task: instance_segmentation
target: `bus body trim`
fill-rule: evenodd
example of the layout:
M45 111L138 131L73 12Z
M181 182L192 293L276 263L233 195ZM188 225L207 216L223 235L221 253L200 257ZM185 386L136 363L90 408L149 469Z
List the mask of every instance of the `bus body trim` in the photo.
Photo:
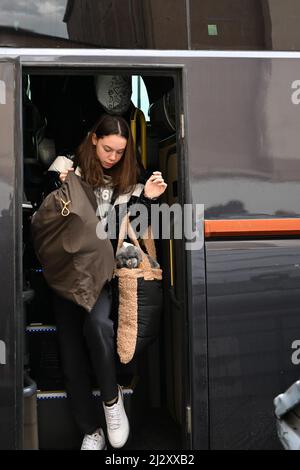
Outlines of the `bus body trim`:
M285 218L283 219L246 219L224 220L205 220L204 224L205 228L205 238L223 237L248 236L265 236L288 235L300 235L300 218Z

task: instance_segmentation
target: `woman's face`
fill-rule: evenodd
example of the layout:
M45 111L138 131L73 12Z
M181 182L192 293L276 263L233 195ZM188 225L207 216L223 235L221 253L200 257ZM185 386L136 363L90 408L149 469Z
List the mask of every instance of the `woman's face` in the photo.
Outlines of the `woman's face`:
M127 139L119 135L111 135L97 138L96 134L93 134L92 139L93 145L97 146L96 147L96 154L100 161L103 168L108 169L112 167L119 162L123 155L125 151L127 143Z

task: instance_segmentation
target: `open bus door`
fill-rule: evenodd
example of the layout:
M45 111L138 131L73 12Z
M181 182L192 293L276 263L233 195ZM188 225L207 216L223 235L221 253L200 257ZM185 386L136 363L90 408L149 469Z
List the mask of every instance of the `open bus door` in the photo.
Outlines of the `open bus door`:
M0 61L0 139L1 143L0 154L0 256L1 262L0 277L1 281L0 298L0 424L1 433L0 449L16 449L22 447L23 431L22 424L23 404L23 367L22 342L23 328L22 321L21 278L21 232L15 229L21 225L21 194L17 191L21 186L21 175L17 164L22 142L20 114L21 104L21 67L18 59L8 59Z
M23 286L27 286L24 277L24 249L26 253L28 214L36 207L29 198L34 194L29 186L23 186L27 174L25 169L31 155L25 155L23 143L27 143L28 117L24 92L27 86L26 76L34 77L37 91L41 91L44 82L49 77L62 76L62 67L66 76L75 76L79 80L97 73L112 73L118 67L118 73L139 74L147 79L155 101L162 82L166 83L166 78L171 77L175 84L176 104L176 125L170 140L175 150L170 159L167 181L178 196L179 205L185 203L185 163L183 147L183 111L186 92L181 80L182 65L174 66L174 59L160 58L154 68L148 57L115 57L113 65L110 57L61 57L42 56L28 53L29 59L23 54L19 60L10 60L10 53L0 65L0 79L6 92L0 105L2 154L0 168L1 210L0 250L2 265L1 273L2 279L0 299L1 310L0 351L2 355L0 391L0 425L3 433L0 439L0 448L7 449L38 448L72 448L78 437L67 410L64 389L55 388L57 377L47 376L47 388L42 387L42 375L47 369L47 364L39 359L44 352L44 359L52 358L55 344L55 325L43 322L44 311L35 299L44 295L37 286L33 301L23 305L23 300L30 300L32 292L23 292ZM165 241L160 247L165 278L165 300L169 310L169 316L165 316L160 340L143 359L139 370L142 376L140 393L136 387L136 398L132 402L132 406L138 405L138 397L146 393L149 412L153 414L152 423L154 443L152 449L185 449L199 446L196 432L193 443L191 438L198 416L192 416L192 399L198 400L198 377L194 384L194 391L190 392L190 368L196 365L190 363L189 349L190 333L194 328L188 327L187 298L192 292L187 292L188 278L194 277L186 272L187 254L184 249L184 240ZM26 426L27 403L25 399L36 394L36 404L32 404L30 419L31 442L26 444L28 434ZM156 158L163 155L166 143L158 132L151 143L157 148ZM25 347L29 343L29 378L24 372L27 362ZM167 254L173 250L174 264L172 274ZM150 121L149 137L154 130ZM58 430L64 436L61 440L57 435ZM38 268L34 273L36 277L40 275ZM54 386L49 392L49 383ZM38 383L36 387L31 377ZM131 408L131 398L127 405ZM141 410L145 415L145 405ZM158 440L158 427L161 432ZM195 342L199 339L195 333ZM40 103L32 103L38 107Z

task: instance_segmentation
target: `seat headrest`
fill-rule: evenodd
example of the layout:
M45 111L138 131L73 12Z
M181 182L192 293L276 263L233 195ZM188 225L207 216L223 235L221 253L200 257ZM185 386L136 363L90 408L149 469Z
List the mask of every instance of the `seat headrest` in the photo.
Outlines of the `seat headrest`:
M49 167L55 159L56 157L56 149L55 144L53 139L45 138L44 137L38 145L38 156L39 160L45 168L49 168Z
M109 75L97 75L95 78L95 85L97 98L99 102L107 113L112 114L124 114L128 110L131 103L132 87L131 80L131 76Z

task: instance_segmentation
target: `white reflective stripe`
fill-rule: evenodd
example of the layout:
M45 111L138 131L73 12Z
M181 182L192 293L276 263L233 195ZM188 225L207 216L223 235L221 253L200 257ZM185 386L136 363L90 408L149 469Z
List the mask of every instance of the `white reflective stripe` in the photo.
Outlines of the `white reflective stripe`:
M132 58L148 57L159 58L186 58L216 57L259 58L300 58L300 52L288 51L243 51L239 50L235 51L189 50L144 50L140 49L136 50L130 49L74 49L62 48L58 49L48 48L2 48L0 50L0 56L15 58L18 57L26 64L26 57L43 60L45 57L49 62L49 57L56 61L62 60L66 57L76 57L77 63L80 64L80 57L95 57L99 59L107 57L109 58L114 57L129 57L132 64ZM161 64L157 64L158 68Z
M37 395L37 399L39 400L52 399L63 399L67 398L67 394L66 392L62 390L63 391L47 391L41 392L43 391L38 391ZM133 394L133 389L131 388L123 388L123 395L129 395ZM98 390L93 390L92 393L94 397L100 397L102 393Z
M6 85L4 81L2 80L0 80L0 104L4 104L5 106L6 102Z
M38 392L37 395L37 399L39 400L52 399L56 399L67 398L67 396L66 392Z
M26 332L31 333L49 332L56 332L56 326L48 325L50 326L44 325L40 325L42 326L36 325L38 326L27 326L26 328Z
M0 364L5 365L6 363L6 345L4 341L2 340L0 340Z

